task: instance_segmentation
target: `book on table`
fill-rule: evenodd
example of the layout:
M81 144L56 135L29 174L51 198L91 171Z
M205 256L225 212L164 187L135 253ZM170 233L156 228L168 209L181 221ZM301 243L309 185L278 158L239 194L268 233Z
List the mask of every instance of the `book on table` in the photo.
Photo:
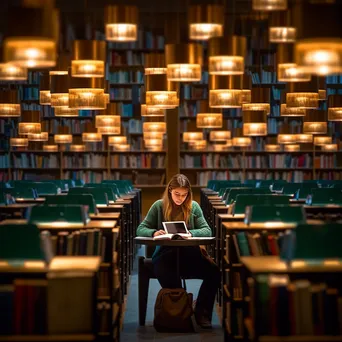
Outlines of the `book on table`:
M168 240L172 240L187 239L191 237L191 233L189 232L185 222L183 221L172 221L168 222L162 222L164 230L167 233L153 237L154 240L162 240L160 239Z

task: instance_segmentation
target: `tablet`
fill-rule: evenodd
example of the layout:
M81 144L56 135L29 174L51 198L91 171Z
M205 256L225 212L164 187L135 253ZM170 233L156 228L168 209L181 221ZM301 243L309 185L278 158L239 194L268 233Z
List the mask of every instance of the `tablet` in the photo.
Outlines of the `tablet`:
M169 222L162 222L164 229L167 234L183 234L190 235L190 234L184 221L173 221Z

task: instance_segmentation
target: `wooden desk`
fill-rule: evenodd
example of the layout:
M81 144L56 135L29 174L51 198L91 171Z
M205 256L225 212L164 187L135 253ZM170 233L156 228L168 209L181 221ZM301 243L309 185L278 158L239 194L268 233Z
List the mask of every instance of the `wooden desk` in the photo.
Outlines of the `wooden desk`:
M97 214L89 214L89 218L92 220L118 220L120 217L120 212L104 212L100 213L100 212Z
M35 199L23 198L18 198L16 199L16 203L25 203L40 204L45 202L45 198L43 197L39 197Z

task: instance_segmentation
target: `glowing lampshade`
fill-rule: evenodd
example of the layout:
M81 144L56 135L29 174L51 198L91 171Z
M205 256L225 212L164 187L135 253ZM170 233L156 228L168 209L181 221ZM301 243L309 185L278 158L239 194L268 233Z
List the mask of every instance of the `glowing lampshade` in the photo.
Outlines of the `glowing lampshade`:
M162 133L166 133L166 123L164 122L144 122L143 125L143 132L153 132Z
M203 140L204 140L204 137L203 132L184 132L183 135L183 142L185 142L189 143L194 141Z
M312 110L307 110L306 116L304 116L303 121L303 133L312 134L326 134L327 132L327 118L326 111L322 110L314 110L310 109Z
M134 6L120 5L105 6L105 33L107 41L120 42L132 42L137 40L138 11L138 8Z
M28 74L27 69L10 63L0 63L0 81L23 81L27 80Z
M246 147L250 146L252 142L251 138L247 137L233 137L232 140L232 145L238 147Z
M41 111L28 110L24 110L26 111L22 111L22 122L19 123L18 128L18 134L21 135L27 135L31 133L41 133L40 112Z
M167 67L167 77L168 81L179 82L196 82L201 80L201 66L203 62L202 57L203 52L202 45L194 43L190 43L186 44L178 43L180 44L165 44L165 59Z
M39 78L39 101L40 105L50 105L51 103L50 83L50 77L48 72L45 72L41 74Z
M289 108L293 107L305 109L313 109L318 108L318 93L319 92L315 93L297 92L299 93L287 93L286 96L286 107Z
M143 138L146 139L163 139L163 137L164 133L152 132L144 132L143 134Z
M292 107L288 108L286 104L281 104L281 116L297 117L298 116L305 116L306 112L306 109L304 108L296 107Z
M197 141L193 141L191 144L192 149L195 150L205 150L207 147L207 141L205 140L199 140Z
M332 137L328 136L315 136L314 139L314 145L320 146L328 144L332 144Z
M248 111L262 111L268 115L270 112L270 104L268 103L244 103L243 102L242 107L243 112Z
M288 43L295 42L296 38L296 28L294 27L270 27L269 30L269 41L272 43Z
M17 117L21 115L21 107L17 90L1 90L0 95L0 118L3 117Z
M265 144L265 148L264 146L266 152L277 152L281 151L281 145L275 144Z
M337 151L338 151L338 145L336 144L326 144L321 146L322 151L330 152Z
M263 136L267 135L267 116L264 110L260 110L258 111L244 111L243 114L243 135L248 136Z
M114 148L117 151L129 151L131 149L131 145L129 144L117 144L119 145L115 145Z
M127 144L127 137L125 136L111 136L108 138L108 142L109 146L122 145Z
M287 9L287 0L253 0L252 3L252 7L254 11L282 11Z
M101 142L102 140L102 135L101 133L91 132L85 132L83 133L82 134L82 141L85 142Z
M196 127L199 128L221 128L223 124L223 118L222 113L204 113L202 114L197 114L196 117Z
M331 121L342 121L342 95L338 94L334 94L336 95L329 95L328 98L328 120Z
M96 128L105 127L120 127L121 125L121 117L118 115L96 115L95 118L95 126Z
M277 75L279 83L280 82L306 82L311 80L311 75L302 71L302 69L298 68L296 64L294 63L279 63L278 66Z
M97 128L97 132L102 134L105 135L117 135L121 133L121 127L119 126L110 126L106 127L101 127Z
M162 148L163 146L163 140L161 139L144 139L144 143L146 148Z
M27 147L29 144L29 140L26 138L10 138L10 146L13 147Z
M47 132L42 132L40 133L32 133L28 134L28 140L31 141L48 141L49 137L49 133Z
M268 88L253 88L251 92L251 103L243 103L242 106L242 111L264 111L267 115L270 114L270 89Z
M43 151L50 152L57 152L58 150L58 145L50 144L46 145L43 145Z
M300 145L298 144L288 144L284 146L284 151L289 152L296 152L300 151Z
M324 89L319 89L318 92L319 97L319 101L325 101L327 96L326 95L326 90Z
M65 144L72 143L72 140L73 138L71 134L56 134L54 137L54 142L57 144Z
M226 131L222 130L223 131L211 131L209 137L210 141L217 142L223 142L229 140L231 137L231 133L230 131Z
M230 148L232 147L232 142L229 138L229 140L227 140L225 144L213 144L212 146L214 151L219 152L226 151Z
M304 39L297 42L295 48L295 61L298 66L308 73L322 75L326 75L342 73L342 39L331 39L318 38L314 39Z
M248 103L252 102L251 101L251 90L249 89L242 89L241 103L242 105Z
M141 116L165 116L165 109L153 106L148 106L145 104L141 104Z
M56 75L50 75L50 82L51 102L51 106L54 107L69 107L69 89L70 85L69 78L68 74L58 74Z
M297 140L296 134L278 134L277 139L277 143L280 144L294 144L298 141Z
M56 107L54 108L54 112L56 117L77 117L79 116L79 112L78 109L68 108L70 107L65 107L61 106L63 107Z
M81 144L74 144L70 145L70 151L75 152L84 152L86 150L86 146Z
M296 134L296 142L299 143L309 143L313 142L313 135L311 134Z
M150 53L145 55L144 60L144 65L145 75L162 74L166 74L166 70L167 70L165 62L165 55L161 53Z

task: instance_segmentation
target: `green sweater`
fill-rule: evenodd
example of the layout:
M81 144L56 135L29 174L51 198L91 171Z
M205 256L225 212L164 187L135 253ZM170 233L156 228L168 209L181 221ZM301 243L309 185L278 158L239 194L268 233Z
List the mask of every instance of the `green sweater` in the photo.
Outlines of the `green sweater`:
M144 220L140 224L137 229L137 236L148 237L152 237L154 232L158 230L163 229L162 222L165 221L163 213L162 200L157 200L151 207ZM192 204L191 214L187 226L189 230L193 237L200 237L211 236L212 234L211 230L206 221L203 215L202 210L197 202L193 201Z

